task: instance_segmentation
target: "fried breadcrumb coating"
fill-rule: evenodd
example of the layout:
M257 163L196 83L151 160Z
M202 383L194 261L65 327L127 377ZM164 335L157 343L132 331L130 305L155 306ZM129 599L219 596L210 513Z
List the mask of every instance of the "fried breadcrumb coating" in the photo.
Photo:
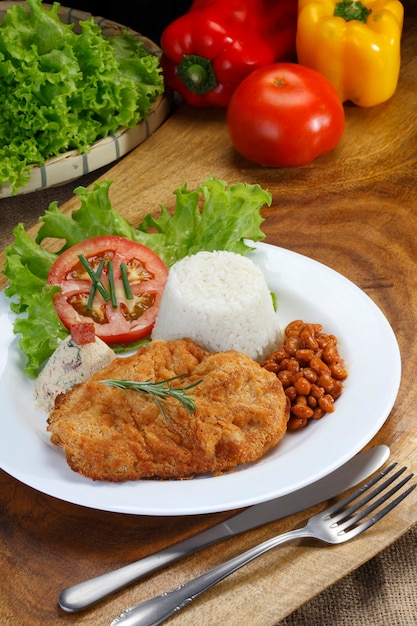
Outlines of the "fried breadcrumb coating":
M189 339L168 341L154 341L129 358L119 358L65 394L58 397L55 406L48 419L48 430L51 434L51 441L64 449L69 466L75 471L91 479L117 482L147 478L180 479L210 472L218 474L257 460L278 443L285 433L289 414L288 402L280 382L274 374L267 371L249 357L235 351L208 353ZM197 381L202 381L190 390L196 410L191 413L176 399L168 398L164 403L164 416L152 398L135 390L125 390L107 386L101 381L109 379L117 379L159 382L179 375L183 376L169 384L175 387L184 387Z

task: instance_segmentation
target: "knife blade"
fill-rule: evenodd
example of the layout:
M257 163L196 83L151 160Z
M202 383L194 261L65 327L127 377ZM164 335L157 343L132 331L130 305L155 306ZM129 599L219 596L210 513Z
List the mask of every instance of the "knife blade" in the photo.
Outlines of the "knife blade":
M58 601L61 608L70 613L78 612L96 603L112 593L123 588L147 575L158 570L167 565L221 540L261 526L306 509L314 505L329 499L354 486L367 478L386 462L390 454L389 447L380 445L358 454L342 466L316 482L284 496L252 506L224 521L187 539L121 568L82 582L63 590L59 596Z

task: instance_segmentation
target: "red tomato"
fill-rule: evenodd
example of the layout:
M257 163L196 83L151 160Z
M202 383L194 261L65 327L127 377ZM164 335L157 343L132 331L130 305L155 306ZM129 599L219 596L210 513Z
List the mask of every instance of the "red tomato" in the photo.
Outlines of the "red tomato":
M275 63L263 67L254 71L239 84L230 101L227 113L227 126L232 142L239 153L250 161L263 165L275 167L296 167L305 165L334 149L343 137L345 119L343 105L335 89L327 78L312 69L292 63Z
M140 244L118 236L102 236L87 240L75 245L62 253L51 267L47 283L59 286L62 290L54 296L54 304L58 315L65 326L70 330L73 325L93 321L96 335L108 344L131 343L148 335L152 330L159 308L162 294L168 274L168 270L159 256L150 249ZM93 281L78 255L84 255L90 270L98 274L100 263L103 265L100 278L105 295L100 294L99 288L93 288ZM128 282L127 292L122 277L123 264L125 268ZM93 299L89 305L89 299L93 290ZM114 290L111 286L113 275L114 281ZM114 294L113 303L110 294Z
M73 324L70 329L72 340L78 345L85 345L89 343L94 343L96 336L95 331L95 327L94 322L78 322L80 323Z

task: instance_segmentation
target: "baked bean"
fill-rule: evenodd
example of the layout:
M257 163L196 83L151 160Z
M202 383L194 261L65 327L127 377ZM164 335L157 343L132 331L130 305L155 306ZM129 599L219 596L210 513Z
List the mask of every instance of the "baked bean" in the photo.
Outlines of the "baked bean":
M292 384L292 374L290 371L286 370L280 370L282 371L278 372L278 377L281 382L284 389Z
M301 335L303 333L307 333L313 337L315 338L319 336L322 330L322 325L319 324L305 323L301 331Z
M332 363L330 366L330 371L333 378L339 380L343 380L347 378L348 374L346 369L339 363Z
M285 336L288 337L294 334L297 336L299 336L301 330L305 323L301 320L294 320L294 321L288 324L285 330Z
M315 383L316 382L318 377L316 372L315 372L309 367L305 367L307 368L303 368L303 374L306 379L311 383Z
M306 378L302 377L301 377L294 381L294 386L298 394L300 394L304 396L308 396L310 393L311 388L311 384Z
M325 394L324 396L318 399L319 406L326 412L333 412L334 410L334 401L331 395L329 394Z
M323 360L319 357L315 356L311 360L309 365L311 369L320 375L326 372L330 372L329 368Z
M321 324L305 323L301 320L295 320L286 326L283 346L267 358L261 365L276 374L280 380L291 405L290 419L287 426L288 430L298 430L307 426L310 419L320 419L327 413L332 413L335 409L334 402L339 398L343 390L343 381L349 376L343 360L338 352L336 336L323 333Z
M301 348L303 349L298 349L295 354L295 359L300 363L309 363L314 356L315 356L313 350L305 348Z
M310 390L310 394L317 399L323 396L324 394L324 389L318 385L316 384L312 384Z
M287 355L281 361L279 365L279 371L286 370L288 369L288 365L289 365L292 359Z
M300 418L291 416L287 424L287 429L290 431L296 431L306 427L308 423L308 419L304 418Z
M298 393L295 400L295 404L303 405L306 406L307 404L307 400L306 396L299 394Z
M317 350L319 346L317 341L310 332L306 331L301 334L301 344L304 349L310 349L315 351Z
M287 368L288 370L294 374L296 374L298 373L300 369L300 365L297 359L288 359Z
M333 388L331 394L331 395L335 401L341 395L343 388L343 384L341 381L337 379L333 381Z
M326 345L323 351L322 359L323 357L323 359L327 364L338 363L340 359L336 346L333 342L331 342Z
M300 338L292 335L286 339L284 343L284 347L287 353L291 356L295 355L296 351L299 349L300 345Z
M329 336L323 333L319 333L316 338L317 343L318 345L318 349L324 350L323 349L325 348L329 341Z
M292 404L291 410L292 414L296 416L304 419L308 419L312 417L314 413L312 409L305 404L301 404L297 403L293 405Z
M279 371L280 367L278 363L271 361L269 362L265 362L263 365L263 366L267 371L271 371L272 373L276 373Z
M304 377L303 369L298 370L300 371L294 373L293 376L293 380L294 382L299 379Z
M331 376L330 371L329 373L325 373L320 375L317 381L318 386L323 388L325 392L329 393L332 391L334 384L333 378Z
M275 354L274 359L272 360L276 361L275 360L280 362L281 361L289 356L284 347L282 346Z
M284 389L284 391L286 395L290 400L291 402L294 401L295 401L297 395L297 391L295 387L292 385L291 385Z

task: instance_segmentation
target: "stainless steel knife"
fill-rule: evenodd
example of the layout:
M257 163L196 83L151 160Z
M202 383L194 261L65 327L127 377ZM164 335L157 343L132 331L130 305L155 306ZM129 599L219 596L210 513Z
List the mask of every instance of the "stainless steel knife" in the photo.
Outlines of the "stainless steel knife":
M62 609L71 613L83 610L114 592L123 588L145 576L162 568L169 564L223 539L266 524L308 508L335 496L364 480L385 463L391 453L386 445L379 445L357 455L335 471L314 483L287 495L262 503L250 507L228 519L196 535L133 563L63 590L59 596L58 602Z

